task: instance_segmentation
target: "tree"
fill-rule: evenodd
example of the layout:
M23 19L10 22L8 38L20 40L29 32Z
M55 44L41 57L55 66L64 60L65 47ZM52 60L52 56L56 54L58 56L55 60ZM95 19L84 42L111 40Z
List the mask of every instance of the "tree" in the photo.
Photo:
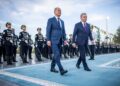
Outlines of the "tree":
M120 25L118 29L117 29L116 33L113 38L113 41L118 44L120 44Z

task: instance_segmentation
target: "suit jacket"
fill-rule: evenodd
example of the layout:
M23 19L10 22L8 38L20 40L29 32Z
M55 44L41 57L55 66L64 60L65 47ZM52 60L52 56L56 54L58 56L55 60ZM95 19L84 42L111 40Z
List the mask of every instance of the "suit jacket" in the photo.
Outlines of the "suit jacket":
M84 30L82 22L79 22L75 24L73 35L73 43L77 43L75 44L80 45L88 44L88 38L90 38L90 40L94 40L93 39L90 28L90 24L86 23L86 30Z
M52 42L52 44L59 44L61 39L62 41L66 40L66 35L65 31L64 22L63 20L59 20L61 21L61 28L59 28L58 22L56 18L54 17L50 18L49 17L47 24L46 30L46 34L47 40Z

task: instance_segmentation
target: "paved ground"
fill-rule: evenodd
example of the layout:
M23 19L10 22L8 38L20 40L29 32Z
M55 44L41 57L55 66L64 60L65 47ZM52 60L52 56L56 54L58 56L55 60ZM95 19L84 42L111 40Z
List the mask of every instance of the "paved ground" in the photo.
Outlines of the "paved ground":
M80 69L77 69L75 66L77 59L78 58L66 60L62 60L62 64L65 66L63 67L69 71L65 76L60 76L60 74L55 74L50 72L49 70L50 66L50 62L48 60L47 63L41 63L40 65L38 61L37 64L30 63L34 65L31 65L25 64L19 67L9 68L5 69L1 69L0 75L0 79L3 81L8 81L6 82L12 83L19 86L61 86L65 85L66 86L120 86L120 68L119 66L115 67L110 65L120 61L120 53L115 53L113 54L100 55L96 56L96 57L94 61L87 61L89 65L89 66L92 70L91 72L87 72L83 70L83 67L82 64Z

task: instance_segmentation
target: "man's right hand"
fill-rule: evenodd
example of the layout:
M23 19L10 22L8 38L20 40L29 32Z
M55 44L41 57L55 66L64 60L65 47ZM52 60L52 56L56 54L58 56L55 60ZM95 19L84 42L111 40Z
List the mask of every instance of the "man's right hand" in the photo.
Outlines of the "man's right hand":
M75 49L76 45L74 42L72 45Z
M51 46L51 41L47 41L47 44L50 48Z

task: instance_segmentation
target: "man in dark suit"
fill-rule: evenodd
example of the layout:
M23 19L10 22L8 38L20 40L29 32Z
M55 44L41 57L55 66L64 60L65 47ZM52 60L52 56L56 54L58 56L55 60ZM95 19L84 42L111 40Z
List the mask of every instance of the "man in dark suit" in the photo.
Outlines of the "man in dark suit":
M64 24L64 21L60 19L61 13L61 9L58 7L57 6L54 10L54 12L55 16L51 18L48 19L46 31L47 43L47 45L52 47L52 51L54 55L53 60L52 58L51 69L50 71L53 72L58 73L58 72L55 68L56 63L60 71L60 74L63 75L69 71L65 70L64 70L62 65L60 61L61 56L60 53L61 51L60 50L62 43L66 44L67 40L66 42L66 36Z
M88 44L88 39L89 37L91 41L93 44L93 39L90 28L90 24L89 24L85 21L87 21L87 14L86 13L82 13L80 16L81 20L81 22L76 23L74 28L73 37L73 47L77 47L76 46L77 43L80 52L80 56L77 62L76 66L79 70L80 66L78 65L80 65L82 61L84 68L84 70L89 71L91 71L91 68L90 70L86 62L86 55L85 54L87 50Z

